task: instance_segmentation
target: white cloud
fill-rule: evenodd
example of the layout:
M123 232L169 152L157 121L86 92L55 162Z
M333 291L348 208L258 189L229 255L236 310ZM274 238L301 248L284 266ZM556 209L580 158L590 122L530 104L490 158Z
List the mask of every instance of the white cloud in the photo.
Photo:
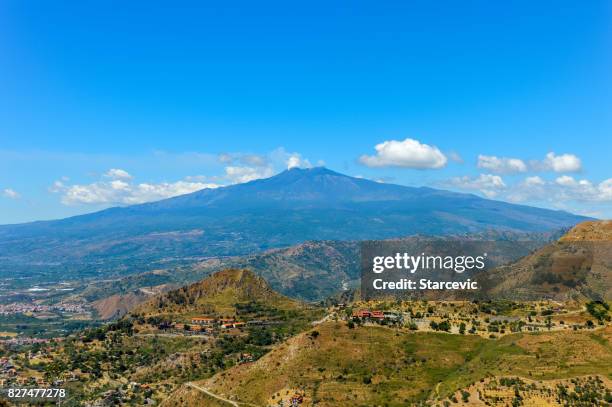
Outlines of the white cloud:
M529 171L551 171L559 173L569 173L582 171L582 164L580 158L573 154L565 154L557 155L553 152L549 152L543 160L531 160L528 165L524 159L481 155L478 156L477 167L498 174L508 174L521 173Z
M487 174L481 174L477 177L473 178L466 176L453 178L449 183L457 188L467 190L476 190L490 198L497 196L501 190L505 189L506 185L501 177L497 175Z
M529 176L517 184L510 186L506 194L505 198L512 202L524 202L531 199L534 200L546 199L546 181L538 176Z
M18 199L22 196L19 193L14 190L10 188L5 188L2 192L2 196L6 198L13 199Z
M290 156L287 161L287 169L296 168L294 167L299 167L300 163L300 158L297 156Z
M376 155L372 156L364 155L360 157L359 161L363 164L369 167L399 167L421 169L436 169L444 167L447 163L447 157L435 146L423 144L416 140L408 138L402 141L392 140L375 145Z
M525 186L532 186L530 187L537 186L541 186L545 184L545 182L541 177L537 176L532 176L525 178L524 183Z
M108 170L104 175L109 178L116 179L123 179L128 180L132 178L132 176L126 171L122 169L118 169L115 168Z
M238 153L224 153L217 156L218 162L225 164L223 168L224 174L219 176L189 176L180 181L168 183L135 183L132 176L127 171L117 168L109 169L99 181L87 184L69 184L67 178L63 178L54 182L49 188L49 192L61 194L61 202L67 205L82 204L95 204L122 205L135 204L158 200L193 192L201 189L218 187L223 185L249 182L257 179L271 177L280 170L285 168L302 167L312 167L310 161L304 158L298 153L288 153L282 147L266 155L262 155Z
M478 155L478 168L486 169L495 173L506 174L525 172L527 171L527 165L521 159L515 158L498 157L494 156Z
M121 180L114 180L110 182L111 188L118 191L122 191L129 190L130 186L129 184Z
M282 146L272 151L268 156L271 165L275 168L289 169L297 167L304 168L312 168L313 166L310 160L306 158L302 157L301 153L295 152L290 152L286 151ZM317 163L318 166L323 166L324 164L323 160L318 160Z
M567 209L569 203L573 202L578 203L590 203L596 205L609 205L612 200L612 178L603 181L599 183L594 183L585 179L576 179L572 176L562 175L551 181L546 181L539 177L527 177L524 181L509 187L504 197L513 202L545 202L550 205L555 207Z
M89 204L125 205L136 204L168 198L193 192L206 188L215 188L220 185L209 183L195 182L183 180L175 182L149 183L131 183L131 176L125 172L108 171L104 176L108 177L119 178L108 181L103 180L88 184L79 184L67 185L62 181L57 181L49 188L50 192L61 194L61 202L66 205Z
M576 172L580 171L582 167L580 158L573 154L565 154L557 155L553 152L549 152L546 157L542 163L544 170L551 170L555 172Z
M272 162L265 156L255 154L233 153L224 153L219 155L219 161L227 166L224 167L225 176L223 178L231 184L248 182L258 179L272 176L274 173Z
M565 186L574 186L577 184L576 180L572 177L570 176L565 175L558 177L555 181L558 185Z
M297 153L293 153L289 155L290 156L286 159L286 163L287 169L296 168L296 167L303 168L311 168L312 166L309 160L307 159L302 159L301 155Z
M610 178L598 184L599 198L603 201L612 201L612 178Z
M232 183L242 183L247 182L258 179L270 177L275 174L271 166L260 167L238 166L226 166L225 169L226 176L230 181Z
M290 169L295 167L308 168L312 167L311 162L296 152L291 153L280 147L265 155L238 153L223 153L218 156L218 161L226 165L224 169L225 173L225 179L232 183L239 183L248 182L257 179L269 177L284 169ZM324 163L319 161L321 165Z

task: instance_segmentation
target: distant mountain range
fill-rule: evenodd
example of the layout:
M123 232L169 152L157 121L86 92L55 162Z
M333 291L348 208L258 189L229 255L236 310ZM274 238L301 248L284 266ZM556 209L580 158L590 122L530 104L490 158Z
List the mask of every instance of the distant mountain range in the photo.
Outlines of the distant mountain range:
M285 248L273 249L249 255L209 259L168 270L160 270L131 275L112 281L95 281L78 295L93 303L102 320L122 315L136 305L149 299L156 293L165 292L193 283L223 270L249 270L269 283L272 289L291 298L307 301L350 302L360 297L359 283L360 275L360 243L352 241L310 241ZM472 276L482 287L479 297L486 299L540 300L544 298L567 299L594 299L611 298L612 243L612 221L587 221L576 226L565 234L517 233L510 232L474 234L460 240L464 242L480 242L490 255L490 259L497 266ZM402 239L406 247L432 242L432 238L411 237ZM431 298L455 298L454 292L432 293ZM458 241L452 235L448 241ZM442 243L447 238L439 238Z
M436 235L475 233L492 230L515 232L540 232L573 226L586 218L568 213L484 199L471 194L457 193L423 187L417 188L381 183L345 175L321 167L310 169L290 169L270 178L214 189L208 189L156 202L110 209L60 220L0 226L0 271L37 273L75 272L85 275L107 272L111 274L160 268L159 264L177 259L243 255L271 248L287 246L310 240L360 240L399 237L417 234Z

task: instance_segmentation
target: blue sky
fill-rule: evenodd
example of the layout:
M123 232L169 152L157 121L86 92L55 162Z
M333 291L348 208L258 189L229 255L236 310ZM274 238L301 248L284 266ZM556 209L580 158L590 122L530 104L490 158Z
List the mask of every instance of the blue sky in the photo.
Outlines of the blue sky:
M612 24L612 2L553 1L359 2L344 3L238 2L231 3L173 2L172 6L154 2L39 2L5 1L0 9L0 224L68 216L116 205L124 205L274 174L290 166L321 165L352 175L407 185L425 185L474 193L497 199L565 210L602 217L612 217Z

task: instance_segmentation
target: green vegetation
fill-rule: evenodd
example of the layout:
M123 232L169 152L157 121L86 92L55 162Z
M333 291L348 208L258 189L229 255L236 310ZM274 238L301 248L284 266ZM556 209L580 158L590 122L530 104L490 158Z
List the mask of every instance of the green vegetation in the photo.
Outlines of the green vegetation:
M608 303L600 301L591 301L586 304L587 311L601 323L604 321L610 321L610 317L609 313L610 307Z
M0 331L19 333L22 336L27 337L48 338L62 336L71 333L80 331L88 327L100 325L98 321L84 320L72 320L60 315L44 319L22 314L12 314L8 315L0 315Z
M445 333L397 331L381 326L356 326L351 329L344 323L330 323L317 326L318 336L310 333L297 338L265 355L258 363L246 369L226 371L223 382L207 382L219 392L236 395L241 400L257 404L265 404L267 398L275 389L287 387L302 388L311 395L316 390L317 398L326 401L321 405L377 405L400 406L422 402L433 397L462 399L469 398L467 393L455 393L484 378L512 374L537 380L544 380L593 374L612 375L612 347L603 339L610 334L603 331L579 332L544 332L535 334L517 333L491 340L475 335L450 335ZM287 349L292 349L291 358L286 353ZM272 370L266 370L265 366L275 366ZM224 387L233 382L234 387ZM434 387L438 393L431 394ZM249 383L243 386L235 383Z

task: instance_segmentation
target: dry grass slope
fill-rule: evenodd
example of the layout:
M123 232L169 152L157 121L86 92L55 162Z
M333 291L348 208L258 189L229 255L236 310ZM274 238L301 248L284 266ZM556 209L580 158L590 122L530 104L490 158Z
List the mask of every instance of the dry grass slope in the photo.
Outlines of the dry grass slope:
M306 394L304 405L330 406L369 406L373 405L400 406L410 405L427 400L442 400L458 390L474 384L483 378L512 375L538 380L550 380L596 374L612 377L612 327L586 332L526 334L509 335L499 340L489 340L474 336L453 335L442 333L416 333L400 332L384 327L361 327L351 330L342 322L330 322L319 325L316 330L301 334L280 345L256 362L237 366L199 384L224 397L261 406L271 405L289 392L301 389ZM182 406L174 394L170 401Z
M543 298L553 298L560 301L593 299L598 300L612 300L612 221L590 221L579 224L554 243L546 246L512 264L489 271L479 280L488 290L490 295L496 298L504 297L522 300L537 300Z

